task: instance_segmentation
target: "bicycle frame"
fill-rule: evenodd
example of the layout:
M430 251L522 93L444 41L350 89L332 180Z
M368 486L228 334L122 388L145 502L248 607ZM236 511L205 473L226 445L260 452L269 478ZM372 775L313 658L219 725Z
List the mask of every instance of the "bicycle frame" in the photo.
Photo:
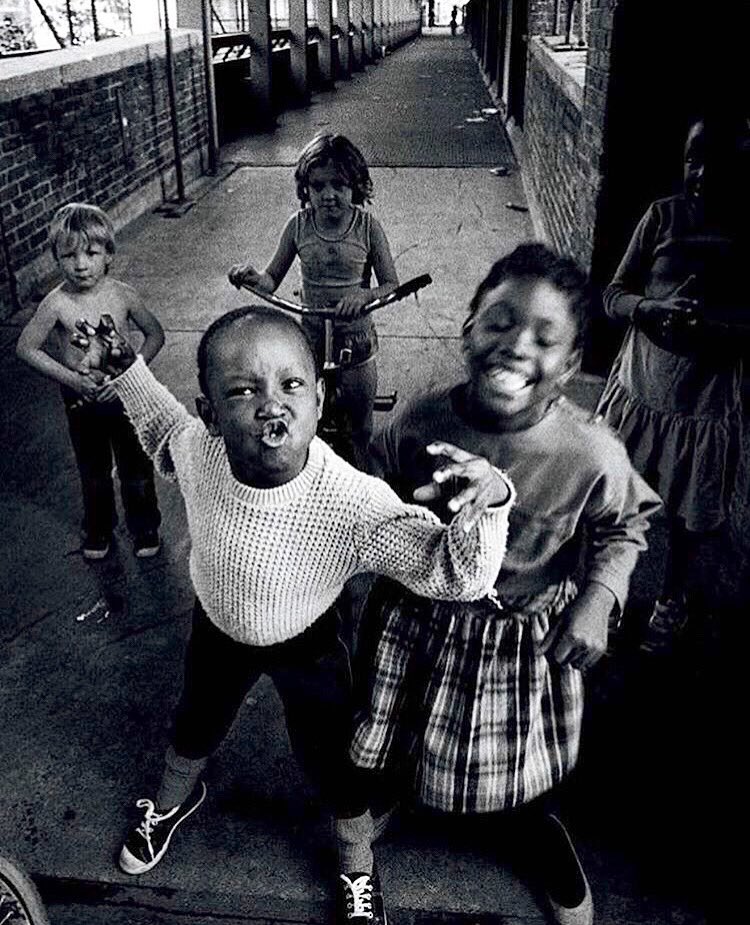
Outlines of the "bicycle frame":
M323 377L326 383L326 396L325 409L320 424L321 431L327 441L336 448L338 440L341 436L340 425L336 409L337 384L336 375L339 370L348 366L343 357L345 349L337 359L333 357L334 325L337 315L333 308L314 308L308 305L297 303L257 289L245 283L242 287L276 308L291 312L302 317L314 317L324 319L324 354L322 368ZM423 274L400 285L389 294L375 299L362 308L361 317L366 315L415 293L432 282L430 274ZM396 404L397 396L395 392L389 395L375 397L373 409L379 411L390 411Z
M338 315L333 308L314 308L308 305L291 301L243 283L241 287L277 308L303 316L321 318L324 322L324 345L323 372L332 372L346 365L335 360L333 356L333 341L334 323ZM428 274L422 274L398 286L390 293L366 304L361 311L361 316L365 316L388 305L414 294L431 283L433 278Z

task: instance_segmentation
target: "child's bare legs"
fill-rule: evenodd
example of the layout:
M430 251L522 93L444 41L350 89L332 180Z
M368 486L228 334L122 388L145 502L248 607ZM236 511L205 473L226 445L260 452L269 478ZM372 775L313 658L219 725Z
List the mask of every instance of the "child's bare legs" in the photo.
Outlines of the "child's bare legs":
M655 604L641 648L649 653L667 649L673 641L685 628L689 616L688 587L695 576L701 550L709 534L687 530L681 519L670 519L668 531L668 551L664 578L660 595Z
M684 597L689 579L694 572L698 559L701 544L705 539L705 534L687 530L679 519L670 522L669 537L669 547L664 580L660 597L664 600L678 600Z

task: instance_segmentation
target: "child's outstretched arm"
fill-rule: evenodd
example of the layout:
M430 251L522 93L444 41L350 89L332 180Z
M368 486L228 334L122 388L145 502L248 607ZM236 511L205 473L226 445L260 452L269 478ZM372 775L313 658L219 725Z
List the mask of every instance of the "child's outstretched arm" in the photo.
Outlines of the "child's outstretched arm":
M48 337L59 323L54 291L44 299L33 316L21 332L16 349L17 356L36 370L51 379L81 395L84 400L92 401L97 399L101 384L101 374L92 374L88 369L74 370L59 362L44 350L44 345Z
M652 516L661 506L660 499L633 469L624 446L613 438L611 447L608 451L610 464L591 494L585 511L588 539L584 582L579 595L569 606L541 643L540 649L560 664L580 669L589 668L606 652L610 618L615 608L618 616L623 613L627 597L629 580L640 553L646 546L645 536Z
M448 462L435 473L432 483L417 490L415 497L426 501L438 496L453 479L461 479L462 487L448 506L456 512L449 525L442 524L432 512L418 505L406 504L383 482L371 478L370 508L366 513L367 520L355 540L362 570L394 578L416 593L431 598L447 600L474 600L489 594L494 586L504 555L507 538L508 514L515 496L512 486L507 477L484 460L448 443L436 443L429 446L429 453L445 456Z
M370 220L370 255L375 276L379 286L372 289L364 289L358 292L345 296L337 305L337 313L344 319L358 317L363 306L381 297L389 294L399 285L399 281L388 240L380 223L371 215Z
M280 237L275 254L263 272L258 272L250 262L236 264L231 267L228 274L230 283L239 289L246 284L263 292L272 293L276 290L287 274L296 256L295 235L296 217L292 216L287 223Z
M501 506L511 500L512 490L506 476L492 466L484 457L476 456L452 444L444 442L435 442L426 447L427 454L444 458L449 461L433 472L432 482L414 490L414 499L422 504L437 500L443 493L443 487L448 483L457 491L448 501L447 506L460 522L464 532L470 532L488 507ZM466 484L459 489L458 481Z
M168 479L174 479L176 474L171 448L173 441L199 423L167 389L157 381L146 365L142 357L138 357L129 341L117 331L111 316L104 314L97 329L85 321L78 321L77 332L71 335L71 341L84 352L82 367L103 374L108 385L121 400L145 452L152 459L159 474Z
M161 349L164 343L164 332L160 323L156 318L143 304L142 300L132 288L122 284L123 294L127 300L128 318L144 335L144 339L140 349L140 355L148 365ZM99 400L113 400L117 398L116 392L110 383L105 383L100 391Z

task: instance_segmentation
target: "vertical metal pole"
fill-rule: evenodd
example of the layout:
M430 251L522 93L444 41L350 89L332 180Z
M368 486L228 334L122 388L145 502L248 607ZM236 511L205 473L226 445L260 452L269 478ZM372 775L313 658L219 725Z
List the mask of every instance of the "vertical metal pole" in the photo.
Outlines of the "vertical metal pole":
M69 37L71 46L75 44L75 34L73 26L72 13L71 5L69 0L65 0L66 13L68 24Z
M94 36L95 41L99 41L100 37L98 20L96 8L96 0L90 0L91 9L92 21Z
M216 104L213 62L213 51L211 37L211 17L210 0L201 0L204 63L206 87L206 97L208 132L208 172L213 175L218 171L218 122Z
M40 0L34 0L36 6L45 21L47 26L60 47L61 48L65 48L65 43L64 41L57 31L53 22L46 11Z
M168 93L173 140L175 176L177 191L177 202L182 203L185 198L184 176L177 115L175 78L174 69L174 60L168 8L168 0L163 0L165 47L165 58Z

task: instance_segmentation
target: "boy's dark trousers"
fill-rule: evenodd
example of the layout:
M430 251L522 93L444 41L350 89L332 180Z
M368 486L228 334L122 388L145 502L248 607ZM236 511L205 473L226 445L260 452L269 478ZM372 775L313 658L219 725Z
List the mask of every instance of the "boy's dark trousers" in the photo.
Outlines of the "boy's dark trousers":
M157 529L161 521L154 484L153 465L143 450L120 401L102 402L84 402L74 391L62 388L70 434L82 485L84 514L83 525L87 537L105 539L110 536L117 522L112 472L113 454L121 485L121 494L126 522L131 533L136 536Z
M184 686L175 716L172 740L173 751L179 756L195 760L207 757L216 750L228 732L249 690L263 673L271 677L283 703L289 739L298 762L330 810L338 817L356 817L369 808L364 775L348 759L354 716L353 686L349 653L339 634L339 617L335 605L308 629L293 639L269 646L253 646L236 641L216 627L205 614L200 602L196 599L191 637L186 652Z

